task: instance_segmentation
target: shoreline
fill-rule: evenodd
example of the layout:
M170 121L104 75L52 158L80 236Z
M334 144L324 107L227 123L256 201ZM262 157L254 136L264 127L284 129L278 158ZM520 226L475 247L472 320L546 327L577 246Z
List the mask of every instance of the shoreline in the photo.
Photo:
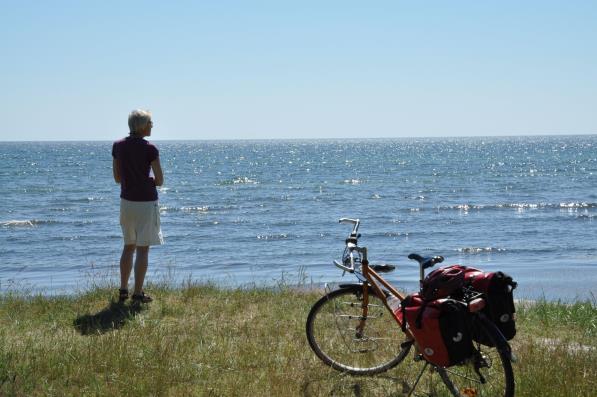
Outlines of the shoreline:
M266 291L270 292L289 291L308 294L317 292L323 294L327 284L332 289L336 289L341 284L349 284L358 281L354 279L338 279L328 282L299 281L295 282L290 282L283 277L260 283L256 282L237 283L225 284L216 280L204 279L192 280L188 278L166 280L162 277L157 277L158 281L147 280L146 290L156 289L174 291L179 291L188 288L212 288L225 291ZM117 291L116 275L111 275L109 279L103 276L99 280L94 278L88 279L81 279L79 283L74 283L78 287L71 289L71 293L62 293L58 290L51 291L47 288L23 284L13 284L7 287L0 283L0 299L4 296L26 297L33 298L41 297L46 298L74 298L87 294L92 290L98 289L110 291ZM586 292L585 296L565 297L549 297L544 294L536 294L531 297L518 293L515 289L514 296L515 302L520 304L544 302L569 305L581 302L597 305L597 294L591 291ZM396 283L397 290L410 294L417 290L403 288L400 283ZM295 279L303 277L299 274Z
M171 291L180 291L190 287L194 288L212 288L225 291L235 291L244 292L257 291L272 292L291 291L296 293L307 294L320 293L322 296L325 292L325 284L329 284L332 290L337 288L338 285L350 283L348 280L344 282L340 281L327 283L304 285L299 284L269 285L260 285L252 283L248 283L241 285L223 285L212 282L199 282L185 285L168 284L148 282L146 288L147 292L153 289L163 289ZM88 294L90 290L74 290L70 293L47 292L42 288L20 290L14 289L0 290L0 298L5 297L14 297L30 299L35 298L42 298L49 299L56 298L60 299L67 298L75 298ZM595 305L597 306L597 295L590 293L585 297L557 298L559 297L550 298L546 296L534 297L535 298L519 297L515 293L514 298L515 304L535 304L539 302L544 302L565 305L572 305L580 302ZM116 291L119 287L115 284L111 286L103 285L91 288L111 291ZM398 290L408 293L417 292L410 290L406 291L398 286Z

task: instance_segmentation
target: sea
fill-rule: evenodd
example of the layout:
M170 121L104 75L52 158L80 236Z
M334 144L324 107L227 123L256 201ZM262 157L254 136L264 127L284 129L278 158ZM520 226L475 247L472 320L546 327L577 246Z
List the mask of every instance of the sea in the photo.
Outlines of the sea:
M166 184L159 189L161 221L165 244L151 249L147 280L181 286L197 283L214 283L225 288L277 287L318 287L356 280L333 265L333 260L341 257L350 226L337 222L342 217L360 219L360 244L368 247L371 263L392 263L397 269L386 278L403 290L414 291L418 286L418 265L406 258L411 253L445 256L445 264L457 263L510 274L519 283L515 294L520 299L595 300L597 281L597 135L572 136L303 140L157 141ZM117 285L122 240L119 222L119 187L112 178L111 142L0 142L0 292L19 291L49 295L75 294L98 285Z

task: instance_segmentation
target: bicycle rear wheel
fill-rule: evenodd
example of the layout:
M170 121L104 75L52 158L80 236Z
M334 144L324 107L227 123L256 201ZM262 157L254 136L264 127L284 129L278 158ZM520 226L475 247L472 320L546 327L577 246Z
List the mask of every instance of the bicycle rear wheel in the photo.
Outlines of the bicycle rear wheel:
M315 354L326 364L337 370L356 375L369 375L384 372L400 363L408 353L412 343L407 340L406 335L402 332L392 314L386 307L383 301L370 290L368 296L367 315L364 317L363 287L356 286L352 288L343 288L327 294L314 304L307 318L306 329L308 341Z
M507 342L493 323L481 315L475 315L472 319L472 327L473 335L483 335L492 343L493 347L482 345L478 342L474 343L474 355L463 364L443 369L439 372L442 379L454 397L513 397L515 385L511 361L511 352Z

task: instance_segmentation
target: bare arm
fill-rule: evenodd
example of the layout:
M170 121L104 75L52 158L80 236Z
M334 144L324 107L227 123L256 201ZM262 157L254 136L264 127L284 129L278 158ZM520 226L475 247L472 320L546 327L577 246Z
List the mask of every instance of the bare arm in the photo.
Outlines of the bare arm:
M160 162L159 157L152 161L151 164L152 169L154 176L154 181L156 186L162 186L164 181L163 174Z
M119 160L113 158L113 173L114 179L117 184L121 184L120 167Z

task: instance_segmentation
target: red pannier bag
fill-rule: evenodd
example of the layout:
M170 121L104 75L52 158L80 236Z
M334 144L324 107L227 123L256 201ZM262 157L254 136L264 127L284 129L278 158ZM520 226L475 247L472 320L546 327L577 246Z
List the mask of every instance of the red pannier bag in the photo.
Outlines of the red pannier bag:
M475 272L465 272L465 285L470 287L476 291L483 293L486 298L486 304L482 311L498 328L504 336L506 340L510 340L516 335L515 320L516 320L513 296L513 290L517 287L517 282L513 281L512 277L500 271L496 272L489 272L475 271ZM473 338L484 345L493 345L487 338L480 335Z
M461 295L460 292L470 278L470 274L483 273L479 269L457 265L452 265L441 268L435 269L426 276L421 285L421 297L428 301L447 297L453 294Z
M431 301L424 300L418 292L406 297L402 303L403 330L409 329L426 360L441 367L448 367L462 362L473 354L472 338L467 321L467 307L460 302L450 299L439 299Z

